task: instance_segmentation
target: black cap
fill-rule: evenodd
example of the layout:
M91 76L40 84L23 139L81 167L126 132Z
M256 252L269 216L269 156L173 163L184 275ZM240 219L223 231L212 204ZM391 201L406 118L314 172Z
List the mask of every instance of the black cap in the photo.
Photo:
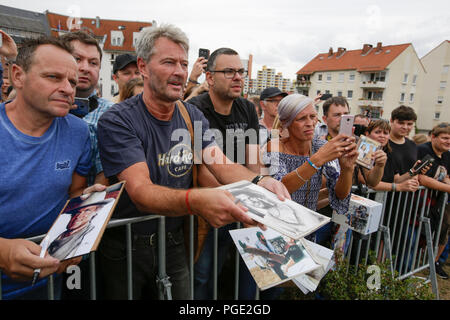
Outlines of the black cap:
M137 63L137 57L133 55L129 54L121 54L123 55L118 55L115 60L113 67L113 72L114 74L118 71L126 67L128 64L133 63Z
M288 95L288 93L280 91L280 89L276 87L270 87L263 90L260 96L260 100L264 100L268 98L280 95L284 97Z

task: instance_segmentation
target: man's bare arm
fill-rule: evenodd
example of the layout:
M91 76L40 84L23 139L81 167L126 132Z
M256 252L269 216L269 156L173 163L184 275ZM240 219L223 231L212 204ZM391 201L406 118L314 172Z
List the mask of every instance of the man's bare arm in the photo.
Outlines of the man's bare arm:
M444 182L441 182L425 175L418 175L420 184L428 188L445 192L450 192L450 185Z
M186 200L187 199L192 212L201 216L209 222L213 227L219 227L237 221L254 225L256 223L245 214L246 209L234 203L234 197L227 191L207 188L199 189L192 189L187 198L185 190L174 189L154 184L151 180L150 173L146 163L139 162L122 171L117 177L121 180L126 180L126 189L131 199L140 211L174 217L179 216L186 215L188 211Z

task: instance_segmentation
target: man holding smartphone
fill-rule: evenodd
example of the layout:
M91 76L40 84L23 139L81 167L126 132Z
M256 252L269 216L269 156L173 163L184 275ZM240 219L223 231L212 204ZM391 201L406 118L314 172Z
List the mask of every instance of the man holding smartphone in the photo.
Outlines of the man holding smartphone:
M425 175L419 175L419 180L420 184L428 188L439 191L431 200L430 219L433 230L437 229L442 213L439 211L442 206L445 199L444 195L450 193L450 180L449 176L450 168L450 123L441 123L433 128L431 132L431 141L418 146L418 155L421 160L425 155L430 155L435 159L431 168ZM436 253L435 266L437 275L443 279L448 279L448 275L443 269L439 259L445 248L447 242L450 216L450 207L447 202L444 210L439 240L438 252Z
M326 135L319 138L325 139L329 141L330 140L339 134L340 124L341 119L342 115L346 115L349 114L349 106L347 100L343 97L332 97L326 100L323 105L323 115L322 119L327 126L328 131Z

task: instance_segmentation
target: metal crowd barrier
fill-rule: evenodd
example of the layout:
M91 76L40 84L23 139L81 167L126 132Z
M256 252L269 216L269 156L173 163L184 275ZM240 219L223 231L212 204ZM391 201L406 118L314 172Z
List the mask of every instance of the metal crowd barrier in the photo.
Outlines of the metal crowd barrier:
M357 267L361 263L367 263L370 250L374 251L379 261L384 262L387 258L391 263L391 269L398 271L398 279L404 279L428 268L430 269L430 278L434 294L439 298L434 261L437 250L439 234L441 228L446 199L440 209L439 225L437 230L431 230L429 212L430 214L430 204L426 202L427 194L434 191L421 187L415 192L379 192L369 189L369 197L383 204L382 217L378 231L365 237L352 232L349 246L345 256ZM170 280L166 273L166 263L165 231L165 218L161 216L149 215L147 216L125 219L113 219L108 223L107 229L126 225L127 279L128 300L132 300L133 296L131 226L136 223L159 218L158 239L158 273L159 299L172 299ZM194 300L194 217L191 215L189 230L190 245L188 259L190 274L191 299ZM213 299L217 300L218 284L218 230L214 228L214 235L213 274L214 278L213 289ZM97 300L95 253L89 255L90 299ZM239 282L239 253L236 248L234 261L235 271L234 299L238 300ZM48 276L48 299L52 301L55 297L53 276ZM422 229L425 231L426 246L419 247ZM27 239L36 242L40 241L45 235L42 235ZM254 299L259 299L259 290L257 288ZM0 299L2 298L1 285L1 271L0 274Z
M430 220L431 202L427 202L428 194L432 197L437 196L437 191L428 189L420 186L416 192L382 192L370 190L368 197L383 204L382 215L378 231L365 236L352 232L349 246L346 255L350 265L355 266L355 272L361 263L367 265L369 258L369 252L372 251L379 262L390 261L391 272L397 272L397 279L401 280L414 275L429 268L431 285L437 300L439 295L434 261L438 246L438 242L448 195L445 194L441 205L438 209L439 215L437 228L432 231Z

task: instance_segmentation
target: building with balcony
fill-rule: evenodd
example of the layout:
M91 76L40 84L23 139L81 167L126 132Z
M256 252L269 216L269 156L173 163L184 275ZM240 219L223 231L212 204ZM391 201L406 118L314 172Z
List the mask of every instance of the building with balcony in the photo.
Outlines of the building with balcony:
M427 71L424 78L421 97L421 109L419 110L418 127L427 132L440 122L450 122L450 90L449 86L450 82L450 40L445 40L438 46L425 55L421 60Z
M331 47L328 53L320 53L297 72L296 89L299 93L306 94L313 98L319 93L329 93L335 96L344 96L348 100L351 114L358 114L370 109L372 118L383 118L388 119L392 110L401 105L411 106L418 112L421 102L419 89L424 80L425 70L411 43L405 44L383 46L380 41L375 47L369 44L365 44L362 49L354 50L348 50L340 47L335 53ZM322 116L322 109L318 113Z
M112 76L112 71L114 62L117 55L128 53L135 54L135 47L139 34L142 29L156 24L156 21L148 22L128 21L101 19L98 16L94 18L83 18L71 17L46 11L48 22L52 35L58 37L68 32L80 30L85 31L93 36L98 40L103 52L99 80L99 88L103 97L110 100L118 91L118 87Z

